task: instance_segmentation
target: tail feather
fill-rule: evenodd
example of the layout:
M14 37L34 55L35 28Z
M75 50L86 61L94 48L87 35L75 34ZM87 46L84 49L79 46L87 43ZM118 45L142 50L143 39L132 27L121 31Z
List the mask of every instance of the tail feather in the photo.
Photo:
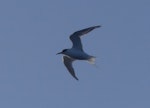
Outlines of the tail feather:
M95 64L95 57L91 56L92 57L88 59L88 62L91 64Z

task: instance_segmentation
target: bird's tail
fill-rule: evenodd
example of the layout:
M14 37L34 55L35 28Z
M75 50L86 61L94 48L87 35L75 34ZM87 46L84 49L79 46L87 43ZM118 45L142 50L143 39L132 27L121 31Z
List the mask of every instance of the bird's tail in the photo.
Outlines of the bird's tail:
M95 64L95 58L97 57L91 56L88 60L89 63L91 64Z

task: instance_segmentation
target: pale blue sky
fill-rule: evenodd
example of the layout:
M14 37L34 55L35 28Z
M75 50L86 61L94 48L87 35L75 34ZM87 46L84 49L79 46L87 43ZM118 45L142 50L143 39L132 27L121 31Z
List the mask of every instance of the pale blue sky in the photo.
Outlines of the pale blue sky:
M1 0L0 3L0 108L150 108L150 0L71 0ZM95 67L85 62L77 61L74 63L74 67L79 80L78 82L70 75L62 63L61 56L56 56L56 53L65 48L70 48L72 44L69 39L69 35L76 31L94 25L102 25L103 27L93 31L83 38L83 45L86 52L97 57L97 62L98 68Z

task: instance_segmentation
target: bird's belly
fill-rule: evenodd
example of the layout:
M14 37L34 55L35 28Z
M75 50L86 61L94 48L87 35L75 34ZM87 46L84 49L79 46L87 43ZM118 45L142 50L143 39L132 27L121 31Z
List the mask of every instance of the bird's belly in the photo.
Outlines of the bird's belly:
M71 57L75 59L81 60L85 60L89 59L90 56L84 53L81 53L80 52L76 53L70 54L70 58Z

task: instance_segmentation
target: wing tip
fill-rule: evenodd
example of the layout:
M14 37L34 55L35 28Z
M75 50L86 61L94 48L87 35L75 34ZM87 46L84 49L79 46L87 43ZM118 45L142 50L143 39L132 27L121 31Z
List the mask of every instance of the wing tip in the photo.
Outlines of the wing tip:
M75 76L74 78L78 81L80 80Z
M100 25L96 25L98 26L94 26L94 28L98 28L103 26Z
M77 75L72 75L78 82L79 79L75 76Z

